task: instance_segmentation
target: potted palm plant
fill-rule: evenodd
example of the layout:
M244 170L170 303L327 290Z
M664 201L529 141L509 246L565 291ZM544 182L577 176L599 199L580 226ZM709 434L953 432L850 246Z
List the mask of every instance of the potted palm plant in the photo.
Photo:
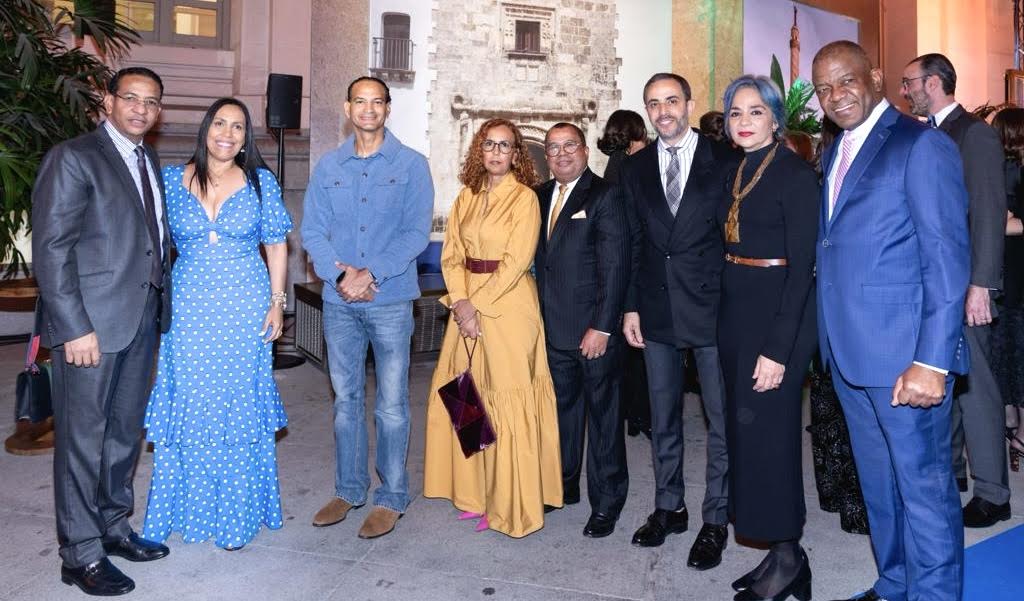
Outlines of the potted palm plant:
M773 53L770 71L770 78L778 87L782 95L786 120L785 129L789 131L799 131L811 136L819 135L822 126L821 121L814 109L807 106L814 94L814 89L810 82L799 78L794 81L788 91L785 86L780 65L777 58Z
M0 311L28 311L34 307L37 291L26 260L16 244L31 233L31 192L42 157L53 145L93 129L101 109L102 92L113 73L104 61L123 58L132 45L139 42L139 34L116 20L111 0L47 0L1 0L0 5L0 203ZM35 454L47 452L53 445L52 417L36 422L19 418L14 433L5 440L5 450L17 454ZM91 39L93 51L84 50L86 36Z
M123 58L140 37L136 32L117 20L112 8L113 2L98 0L59 2L35 0L4 0L0 5L0 202L0 264L4 265L0 287L0 311L30 308L35 299L30 280L28 265L16 242L30 233L31 191L42 156L55 144L93 129L101 109L102 91L113 72L105 62ZM86 36L92 41L93 51L84 50Z

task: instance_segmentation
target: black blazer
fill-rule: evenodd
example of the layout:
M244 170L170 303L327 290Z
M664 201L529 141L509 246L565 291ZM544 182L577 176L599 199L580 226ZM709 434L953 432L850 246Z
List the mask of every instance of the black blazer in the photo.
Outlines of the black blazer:
M577 349L588 327L617 336L621 334L620 324L630 265L628 224L620 190L586 168L559 212L550 241L547 236L549 214L556 181L552 180L535 187L541 210L541 230L535 256L538 291L548 344L557 349Z
M620 173L631 228L632 248L631 280L625 305L625 312L639 312L641 333L645 338L682 348L712 346L716 344L716 324L724 253L721 235L716 226L715 210L725 197L728 176L736 170L737 156L731 149L699 134L698 143L677 214L674 219L667 206L658 163L658 142L653 143L626 159Z
M149 288L152 243L147 229L141 197L126 165L104 127L100 126L96 130L55 146L43 158L32 195L32 247L33 271L38 283L42 312L40 333L44 344L52 348L95 330L102 353L118 352L128 346L138 331ZM162 217L164 273L162 306L160 320L161 330L166 332L170 325L170 237L165 208ZM147 145L145 150L154 169L159 169L158 155ZM156 172L162 199L164 195L162 178Z
M965 184L967 189L969 204L968 214L971 246L971 284L992 289L1002 289L1003 252L1007 206L1003 165L1004 161L1002 146L994 129L982 120L958 105L938 127L951 136L959 149L963 163Z

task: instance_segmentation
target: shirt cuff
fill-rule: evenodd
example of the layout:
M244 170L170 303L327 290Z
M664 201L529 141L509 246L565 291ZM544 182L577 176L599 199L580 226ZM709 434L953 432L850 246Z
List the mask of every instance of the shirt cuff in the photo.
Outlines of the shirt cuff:
M917 361L913 361L913 365L914 364L925 368L942 374L943 375L948 375L949 371Z
M593 330L595 331L606 336L610 336L609 337L612 335L608 332L601 331L599 330Z

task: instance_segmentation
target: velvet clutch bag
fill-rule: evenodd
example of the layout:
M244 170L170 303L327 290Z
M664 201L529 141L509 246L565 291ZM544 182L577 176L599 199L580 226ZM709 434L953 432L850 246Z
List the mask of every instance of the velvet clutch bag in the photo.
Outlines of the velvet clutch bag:
M467 369L438 389L438 393L448 413L465 457L468 458L496 442L496 436L481 399L471 372L473 355L478 341L474 340L472 351L465 338L461 339L469 357Z

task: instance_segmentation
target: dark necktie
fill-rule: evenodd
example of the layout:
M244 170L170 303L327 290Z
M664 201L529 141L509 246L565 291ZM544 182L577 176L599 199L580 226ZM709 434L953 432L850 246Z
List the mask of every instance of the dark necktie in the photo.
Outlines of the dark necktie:
M936 128L937 126L937 122L934 116L935 115L929 115L927 119L927 121L928 125L932 128Z
M142 147L138 146L135 150L138 169L140 176L146 223L153 247L150 283L157 288L162 285L163 274L162 257L161 259L162 248L155 208L155 201L148 172L146 156Z

